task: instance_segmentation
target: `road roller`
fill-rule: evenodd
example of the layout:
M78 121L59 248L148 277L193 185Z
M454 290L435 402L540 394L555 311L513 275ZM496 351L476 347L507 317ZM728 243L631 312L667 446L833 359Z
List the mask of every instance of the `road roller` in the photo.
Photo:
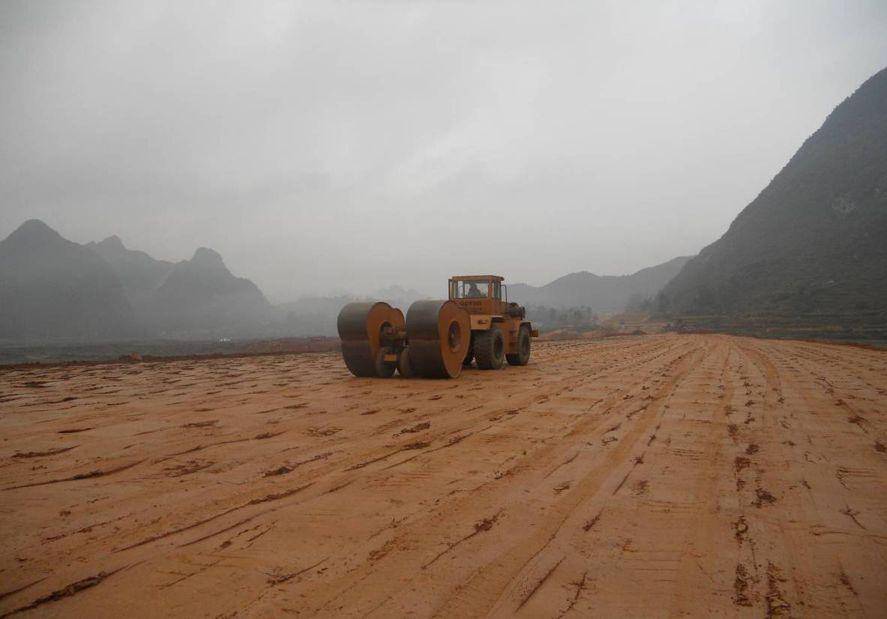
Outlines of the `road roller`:
M455 378L474 363L482 370L500 369L507 364L521 366L529 362L532 338L539 335L526 318L525 308L508 300L504 278L496 275L466 275L450 277L448 300L418 300L409 307L405 317L401 310L381 301L348 303L340 312L337 321L343 358L349 371L356 376L390 378L396 373L403 377Z

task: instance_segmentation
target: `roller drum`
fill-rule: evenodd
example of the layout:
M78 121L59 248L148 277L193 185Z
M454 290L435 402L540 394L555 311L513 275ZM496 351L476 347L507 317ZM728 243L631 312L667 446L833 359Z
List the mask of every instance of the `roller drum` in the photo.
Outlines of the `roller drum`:
M386 344L386 333L404 332L405 324L403 313L384 302L363 302L346 304L338 315L337 326L341 342L342 355L346 365L351 373L359 377L379 377L376 362L381 350Z
M450 300L416 301L411 305L407 313L406 322L410 367L416 375L429 378L454 378L459 376L470 344L471 331L470 318L468 312Z

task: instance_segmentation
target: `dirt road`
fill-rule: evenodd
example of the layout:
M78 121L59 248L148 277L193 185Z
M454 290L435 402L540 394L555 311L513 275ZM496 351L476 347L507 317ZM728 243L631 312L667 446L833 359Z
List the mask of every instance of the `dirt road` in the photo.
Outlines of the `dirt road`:
M887 353L850 347L711 336L670 335L595 342L541 343L529 366L496 372L469 371L456 381L351 378L336 353L5 371L0 378L0 614L241 616L304 615L532 616L831 615L887 615Z

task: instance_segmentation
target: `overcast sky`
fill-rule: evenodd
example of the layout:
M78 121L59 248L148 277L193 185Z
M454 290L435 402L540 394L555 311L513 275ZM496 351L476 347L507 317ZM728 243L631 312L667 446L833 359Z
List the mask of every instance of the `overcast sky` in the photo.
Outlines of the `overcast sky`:
M497 272L511 280L541 284L573 270L619 275L699 250L722 234L738 212L763 188L834 107L887 62L887 3L882 0L682 2L258 2L15 2L3 0L0 11L0 239L28 218L41 218L69 239L84 243L117 233L127 245L173 261L187 258L201 245L218 249L234 273L254 279L273 301L348 289L361 292L396 283L439 294L451 272Z

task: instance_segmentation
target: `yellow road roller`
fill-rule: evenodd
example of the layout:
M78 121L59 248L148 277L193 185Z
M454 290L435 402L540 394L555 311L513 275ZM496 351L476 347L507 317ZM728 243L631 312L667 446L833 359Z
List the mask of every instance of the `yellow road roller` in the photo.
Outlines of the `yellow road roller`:
M530 358L531 338L539 335L526 318L525 308L508 301L504 278L496 275L467 275L450 277L448 300L418 300L409 307L405 318L402 311L384 302L361 302L346 304L339 313L337 324L344 361L351 373L359 377L392 377L397 371L402 377L455 378L474 361L480 370L500 369L507 363L513 365L526 365Z

